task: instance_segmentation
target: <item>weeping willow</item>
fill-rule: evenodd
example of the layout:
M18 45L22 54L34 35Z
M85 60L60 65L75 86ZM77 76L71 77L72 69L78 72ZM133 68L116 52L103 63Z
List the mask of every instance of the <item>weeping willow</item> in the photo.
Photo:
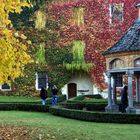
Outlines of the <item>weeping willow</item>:
M85 44L81 41L74 41L73 44L72 55L73 53L73 61L70 63L65 63L64 61L64 68L65 66L67 70L72 70L70 71L78 70L82 70L88 72L91 68L93 65L92 63L87 63L85 62L84 53Z
M77 7L73 9L73 20L75 25L79 26L84 25L84 8L82 7Z
M35 55L36 61L38 63L42 64L46 64L45 55L45 43L40 43L40 44L37 51Z

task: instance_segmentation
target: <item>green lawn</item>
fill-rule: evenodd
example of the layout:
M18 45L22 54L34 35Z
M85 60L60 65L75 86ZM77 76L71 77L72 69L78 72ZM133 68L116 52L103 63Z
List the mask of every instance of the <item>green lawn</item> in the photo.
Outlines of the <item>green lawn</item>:
M41 101L41 99L40 98L36 98L30 97L29 98L25 97L11 96L0 96L0 102L34 102Z
M69 119L60 117L54 116L48 113L27 112L17 111L0 111L0 125L12 126L13 128L16 127L20 127L20 126L24 127L28 130L29 129L35 129L35 131L32 137L32 139L39 139L40 135L42 140L53 140L51 139L58 140L139 140L140 138L140 127L139 125L127 124L117 124L101 123L87 122L76 120Z

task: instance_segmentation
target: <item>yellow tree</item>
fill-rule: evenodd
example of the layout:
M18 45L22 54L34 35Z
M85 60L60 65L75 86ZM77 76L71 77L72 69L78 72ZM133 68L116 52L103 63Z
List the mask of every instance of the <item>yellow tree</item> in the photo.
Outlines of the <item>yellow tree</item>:
M23 39L25 40L27 37L22 34L17 33L12 27L11 21L9 19L9 13L12 12L20 13L22 11L22 7L27 6L29 7L31 5L25 0L0 0L0 84L7 83L9 83L11 79L12 80L13 80L21 75L22 75L23 70L25 65L30 62L31 62L31 58L29 54L27 52L28 49L26 43L23 43Z

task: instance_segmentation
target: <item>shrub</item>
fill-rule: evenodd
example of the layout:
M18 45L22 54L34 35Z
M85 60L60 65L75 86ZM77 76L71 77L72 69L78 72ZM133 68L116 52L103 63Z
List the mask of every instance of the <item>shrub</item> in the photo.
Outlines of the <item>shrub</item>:
M85 95L85 97L98 99L103 99L101 95L100 94L96 94L94 95Z
M50 108L49 112L53 114L53 115L57 115L69 118L81 120L97 122L101 122L114 123L127 123L136 124L140 124L140 115L133 114L129 114L113 113L99 112L95 112L79 110L75 110L63 108L61 108L57 106L58 107L54 107Z
M66 100L66 95L59 95L58 102L62 102Z
M105 107L107 106L107 103L87 103L86 102L85 107L88 111L105 111Z
M71 109L83 110L83 108L89 111L105 111L105 107L107 106L107 103L84 103L80 102L82 103L69 103L61 104L62 106L66 108Z
M107 106L107 100L101 98L103 97L99 94L95 94L97 95L80 95L76 97L69 99L65 105L63 104L66 108L71 109L75 109L82 110L83 108L90 111L104 111L106 106ZM86 96L88 98L94 98L90 100L84 100Z
M102 98L103 97L99 94L95 94L97 95L80 95L76 97L72 98L67 101L69 103L107 103L107 100ZM92 100L83 100L86 98L90 98Z
M71 101L69 102L74 101L80 101L84 99L84 95L81 95L74 97L68 100L68 102Z
M31 111L46 112L50 111L49 110L49 106L44 105L46 106L43 105L31 104L15 103L0 103L0 110L16 110Z

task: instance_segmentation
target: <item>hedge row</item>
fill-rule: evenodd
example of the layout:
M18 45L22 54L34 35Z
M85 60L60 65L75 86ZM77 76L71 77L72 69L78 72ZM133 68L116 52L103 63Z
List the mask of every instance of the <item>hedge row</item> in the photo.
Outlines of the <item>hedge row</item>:
M70 103L84 103L82 102L87 103L107 103L107 100L103 99L101 95L100 94L96 94L94 95L80 95L76 97L74 97L68 100L67 102ZM83 100L87 97L87 98L91 98L91 101L90 99L88 100Z
M104 111L106 106L107 106L107 103L84 103L80 102L82 103L67 103L63 104L65 103L60 104L66 108L70 109L83 110L84 109L90 111Z
M140 124L140 115L132 114L127 114L117 113L113 113L97 112L83 111L79 110L75 110L69 109L58 107L54 107L50 108L49 112L53 114L54 115L62 116L65 117L75 119L88 121L99 122L116 123L127 123Z
M0 110L16 110L29 111L33 111L44 112L48 112L49 110L49 106L44 105L30 104L16 103L0 103Z
M70 109L63 108L59 106L52 107L44 105L27 104L23 104L17 103L19 104L4 103L0 103L0 110L15 110L30 111L47 112L49 112L53 114L54 115L56 115L69 118L81 120L88 121L99 122L116 123L129 123L140 124L140 115L132 114L113 113L97 112L94 111L94 112L82 110L78 110Z
M93 95L85 95L85 97L98 99L103 99L103 97L99 94L95 94Z

